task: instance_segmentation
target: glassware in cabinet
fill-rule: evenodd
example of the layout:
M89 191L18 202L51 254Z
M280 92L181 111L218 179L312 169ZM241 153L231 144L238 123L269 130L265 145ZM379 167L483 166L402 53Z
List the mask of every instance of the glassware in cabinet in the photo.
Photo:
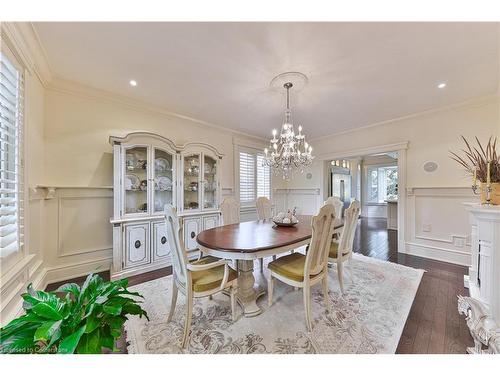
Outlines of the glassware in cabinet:
M153 188L153 208L155 213L162 212L166 204L174 204L174 159L173 155L163 150L154 147L154 153L153 157L154 161L152 166L153 180L154 183Z
M207 155L203 155L204 162L203 167L203 209L212 209L217 208L217 195L218 191L217 170L217 160L212 157Z
M145 213L148 212L148 147L144 146L138 146L125 149L124 179L123 183L124 193L124 210L125 214Z
M191 154L184 156L183 161L183 208L186 210L194 210L199 209L199 200L200 194L199 190L200 174L200 154Z

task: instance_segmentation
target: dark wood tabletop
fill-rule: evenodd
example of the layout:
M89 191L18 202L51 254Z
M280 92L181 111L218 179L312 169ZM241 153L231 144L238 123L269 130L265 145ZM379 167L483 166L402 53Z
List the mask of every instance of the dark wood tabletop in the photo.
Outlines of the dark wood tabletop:
M312 236L311 222L312 216L303 215L298 217L299 223L292 227L279 227L274 224L271 219L238 223L234 224L217 227L200 232L197 237L197 242L202 246L207 248L230 252L241 252L248 253L271 249L291 245L308 239ZM343 225L337 225L338 228Z

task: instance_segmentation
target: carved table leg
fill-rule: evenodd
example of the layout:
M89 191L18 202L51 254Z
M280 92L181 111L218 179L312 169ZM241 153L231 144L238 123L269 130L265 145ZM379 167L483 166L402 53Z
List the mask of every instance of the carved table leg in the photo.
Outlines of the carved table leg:
M257 306L256 300L266 292L255 283L255 279L253 273L253 266L254 264L253 260L238 260L238 269L239 273L238 278L238 287L237 300L243 310L243 314L247 317L255 316L261 314L262 310Z

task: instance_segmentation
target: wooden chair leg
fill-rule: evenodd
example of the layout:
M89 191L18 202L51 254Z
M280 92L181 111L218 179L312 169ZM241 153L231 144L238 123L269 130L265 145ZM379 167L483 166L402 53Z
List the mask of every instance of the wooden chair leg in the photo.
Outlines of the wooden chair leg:
M263 271L264 267L264 265L263 258L261 258L259 259L260 263L260 268L261 272Z
M272 305L273 295L273 278L271 275L268 280L268 305L270 306Z
M182 347L184 350L187 346L190 331L192 318L193 302L193 298L192 291L187 290L187 294L186 297L187 301L186 312L186 316L184 329L184 333L182 343Z
M178 294L178 289L175 280L173 279L172 293L171 298L171 302L170 311L167 319L167 323L171 321L173 317L176 305L177 298Z
M327 313L329 310L329 306L328 281L328 275L327 271L322 281L323 287L323 291L325 303L325 308Z
M232 318L233 322L236 321L236 297L237 287L233 286L231 288L230 299L231 297L231 304Z
M343 295L345 293L344 289L343 278L343 263L342 261L338 261L337 264L337 270L339 282L340 288Z
M303 290L304 306L307 330L310 332L312 331L311 316L311 311L310 290L310 286L308 285L304 285Z

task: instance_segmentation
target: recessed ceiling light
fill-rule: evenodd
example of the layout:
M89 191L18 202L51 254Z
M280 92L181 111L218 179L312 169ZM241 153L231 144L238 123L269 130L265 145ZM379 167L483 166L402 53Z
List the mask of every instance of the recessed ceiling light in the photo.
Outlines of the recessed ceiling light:
M446 83L440 83L439 85L438 83L438 88L441 89L445 88L446 87Z
M133 80L131 80L130 79L129 84L134 87L137 86L137 81Z

